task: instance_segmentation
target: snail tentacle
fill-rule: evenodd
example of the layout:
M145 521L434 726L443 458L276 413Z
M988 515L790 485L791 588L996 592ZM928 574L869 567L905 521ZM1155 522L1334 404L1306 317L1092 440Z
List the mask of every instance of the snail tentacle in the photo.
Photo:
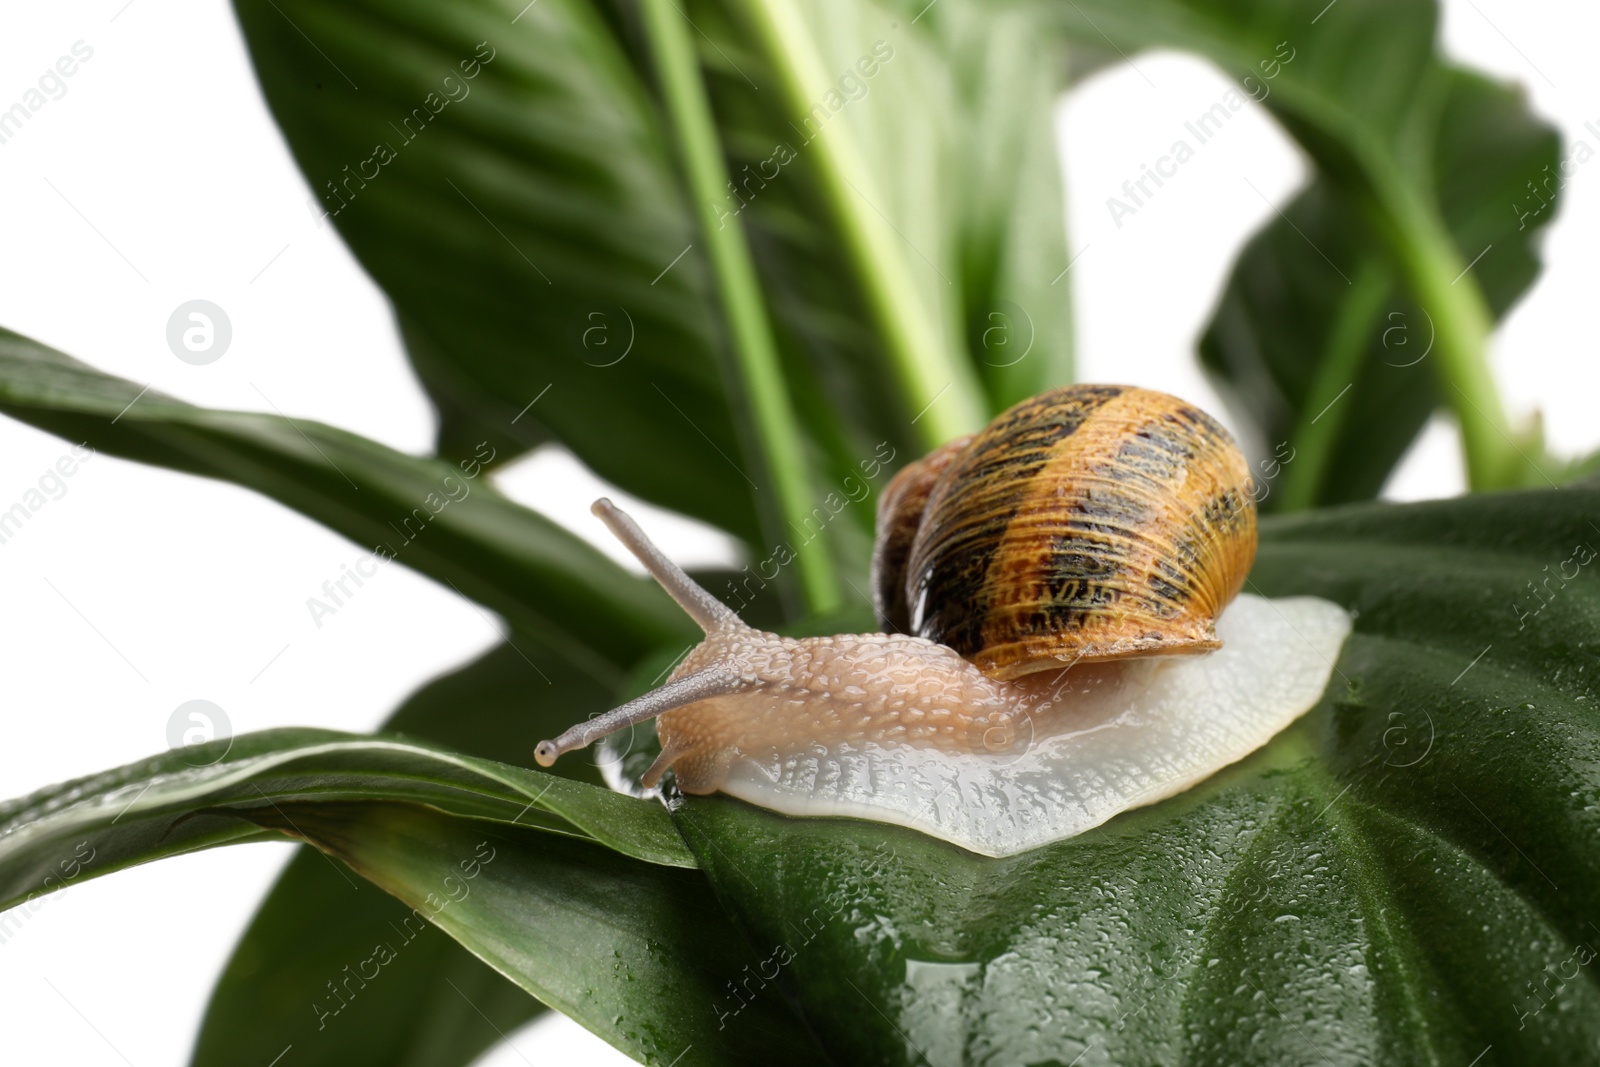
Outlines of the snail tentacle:
M535 750L535 760L547 768L563 753L583 748L612 733L658 715L709 698L727 695L749 687L739 672L724 665L712 665L686 673L637 698L592 719L575 725L553 740L541 741ZM635 556L660 585L710 637L737 642L741 634L752 632L732 610L715 598L656 547L635 521L606 498L599 498L590 509Z
M565 752L584 748L599 739L619 730L675 709L704 699L731 694L745 687L745 683L736 675L718 669L708 669L679 677L595 718L573 726L553 740L541 741L535 750L535 759L541 766L549 767Z
M660 585L707 634L723 629L746 627L737 614L699 585L654 545L633 519L614 505L608 498L599 498L590 509L633 554Z

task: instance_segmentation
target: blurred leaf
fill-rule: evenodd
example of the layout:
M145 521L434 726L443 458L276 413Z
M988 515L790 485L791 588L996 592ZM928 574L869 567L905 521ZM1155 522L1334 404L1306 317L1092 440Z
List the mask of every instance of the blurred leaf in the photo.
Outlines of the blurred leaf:
M58 887L69 864L74 878L94 877L140 863L255 835L239 818L254 810L306 800L391 799L427 804L454 815L530 826L549 832L592 839L636 859L656 864L695 865L661 806L546 773L390 738L353 736L325 730L279 728L169 752L101 774L58 785L0 805L0 909Z
M1260 502L1265 509L1289 509L1373 498L1442 399L1434 363L1427 360L1434 332L1428 315L1406 296L1391 258L1359 208L1326 179L1318 179L1249 243L1235 267L1219 308L1201 343L1202 358L1275 458L1260 470L1267 489ZM1455 69L1434 136L1439 202L1458 248L1491 250L1474 269L1492 311L1501 317L1532 284L1539 268L1536 245L1555 210L1547 207L1524 220L1515 209L1518 204L1536 205L1526 183L1557 168L1561 147L1555 130L1530 116L1521 92ZM1312 248L1339 264L1353 284L1331 284L1329 267ZM1287 455L1279 480L1266 478Z
M1056 109L1068 72L1064 42L1051 35L1049 26L1027 5L1010 9L969 1L929 10L920 3L901 4L901 12L928 20L954 76L960 106L943 123L951 163L961 178L953 194L959 220L957 260L967 348L986 387L990 416L1042 391L1073 382L1073 320L1066 270L1074 252L1067 247L1062 185L1057 152ZM909 96L901 106L904 112L927 114Z
M303 804L293 810L293 825L271 807L254 812L264 824L313 842L413 908L506 977L635 1058L663 1065L814 1064L819 1057L814 1041L780 998L749 983L764 957L751 951L712 902L701 873L639 863L584 841L449 816L406 803ZM717 1009L738 983L749 991L731 1006ZM399 936L389 940L394 957L410 951ZM331 996L322 997L325 1010L338 1006Z
M1092 44L1108 42L1125 55L1131 50L1167 47L1198 53L1215 62L1243 95L1254 93L1335 181L1368 197L1392 196L1406 189L1434 200L1433 137L1450 78L1434 51L1437 11L1432 0L1343 0L1317 19L1321 5L1303 0L1139 0L1130 4L1102 0L1071 0L1056 7L1069 32ZM1208 112L1212 131L1228 120ZM1376 205L1388 211L1394 203Z
M455 4L238 0L236 4L268 102L331 221L397 306L414 364L441 408L441 452L502 432L531 446L553 434L603 477L640 496L719 524L759 549L809 532L760 526L757 506L769 488L729 366L727 331L660 106L646 37L633 5L565 0ZM688 6L734 185L723 209L746 224L795 406L809 438L816 507L850 492L881 446L904 461L957 425L1070 377L1067 290L1053 284L1067 263L1050 112L1065 69L1056 49L1040 48L1042 19L1026 7L993 12L953 0L919 18L912 4L842 0L803 14L810 33L772 47L753 28L757 8L729 2ZM826 529L840 558L862 566L870 508ZM867 184L845 201L829 191L826 159L860 156ZM904 360L954 368L926 391L939 407L905 393ZM828 83L787 93L782 70L800 57L820 63ZM892 237L872 258L850 253L863 219ZM421 135L404 123L451 76L458 101L440 95ZM492 56L469 81L457 69L480 45ZM899 271L908 284L878 300L879 276ZM922 342L897 365L900 333ZM379 146L393 151L390 162L362 164Z
M1600 943L1600 686L1592 673L1600 647L1600 581L1595 575L1600 488L1591 485L1401 506L1370 505L1268 522L1249 589L1273 596L1319 594L1351 609L1356 625L1321 705L1261 751L1188 792L1067 841L1002 860L985 860L908 830L854 820L791 820L724 797L689 798L674 813L717 891L754 944L783 943L794 960L774 982L794 1001L834 1062L901 1064L1464 1064L1589 1063L1600 1036L1600 990L1588 965Z
M1035 10L955 1L937 5L841 0L799 5L763 0L758 3L701 3L694 8L694 22L709 38L702 59L721 121L736 187L721 206L745 221L772 295L773 312L792 354L790 389L805 412L838 411L844 440L830 443L835 476L843 478L883 440L907 458L944 439L910 423L921 411L878 401L898 393L887 338L874 316L872 291L897 260L912 286L902 314L929 319L938 332L928 340L972 376L940 379L932 389L980 387L979 394L960 398L984 417L1071 377L1071 325L1067 290L1054 285L1067 261L1060 181L1054 149L1053 106L1066 77L1061 48ZM868 264L850 251L860 239L854 217L888 222L892 246ZM790 8L795 14L780 42L745 31L761 11ZM832 194L831 175L856 159L861 169L841 199ZM795 85L789 67L806 68L818 81Z
M556 435L603 478L639 496L696 515L757 544L760 526L744 470L750 468L719 371L720 328L709 275L655 102L603 9L584 0L546 0L534 6L489 0L458 3L278 0L239 0L235 5L269 104L317 198L312 211L334 225L398 309L418 373L445 410L442 446L492 426L530 446Z
M485 465L492 469L505 465L532 448L556 439L542 425L526 418L511 422L516 413L506 416L486 403L475 408L457 399L453 391L435 383L451 374L447 360L420 330L411 327L404 315L398 315L398 327L412 366L427 389L437 414L436 451L440 458L455 460L474 456L486 442L493 453L493 461Z
M1477 488L1519 484L1526 476L1487 366L1486 341L1493 319L1526 287L1536 264L1516 204L1557 152L1553 131L1529 116L1519 95L1443 63L1436 49L1437 11L1434 0L1258 0L1225 3L1215 0L1073 1L1056 8L1074 34L1128 51L1169 46L1204 54L1237 84L1234 102L1220 102L1195 120L1215 135L1246 94L1257 97L1309 154L1319 170L1318 181L1287 216L1314 225L1290 236L1281 215L1246 253L1207 342L1206 360L1240 401L1241 416L1258 422L1267 451L1286 440L1301 470L1286 475L1290 505L1372 494L1437 403L1423 395L1395 398L1419 376L1390 376L1370 358L1388 330L1401 325L1416 347L1388 363L1402 363L1433 340L1427 369L1461 425L1470 482ZM1318 416L1348 386L1362 390L1356 404L1317 427ZM1395 286L1419 306L1408 323Z
M456 463L412 457L361 437L319 423L282 416L203 409L101 372L17 334L0 328L0 412L63 437L118 456L237 483L256 490L489 606L566 658L608 681L656 646L693 633L693 627L664 594L632 576L589 545L543 517L504 498L486 481L472 458Z
M233 954L212 995L193 1059L194 1067L236 1065L275 1043L293 1045L299 1067L356 1067L363 1064L438 1067L468 1064L497 1039L545 1009L538 1001L504 979L451 938L434 933L407 943L407 951L384 969L385 979L340 1009L336 1027L309 1007L326 999L326 982L343 980L342 968L356 965L403 926L411 908L387 894L353 889L355 882L308 846L297 855L277 880ZM526 656L544 650L520 634L459 670L429 683L409 698L382 727L471 755L508 762L525 759L539 739L556 735L574 720L609 707L612 694L586 675L558 662L536 669ZM576 753L551 769L552 773L600 784L594 762Z

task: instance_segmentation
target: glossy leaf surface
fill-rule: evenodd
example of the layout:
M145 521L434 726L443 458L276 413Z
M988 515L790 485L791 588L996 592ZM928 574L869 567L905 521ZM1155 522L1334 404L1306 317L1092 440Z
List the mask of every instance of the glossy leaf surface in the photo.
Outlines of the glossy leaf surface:
M375 945L393 936L411 910L399 900L366 885L307 846L284 870L258 911L213 992L192 1062L198 1067L233 1064L276 1042L295 1045L298 1064L337 1067L398 1064L463 1065L545 1007L446 936L414 938L395 966L384 966L385 980L339 1006L336 1027L311 1006L327 1002L326 982L342 980L341 969L369 958ZM512 762L526 759L537 741L564 728L569 717L605 709L610 693L583 673L541 654L547 651L525 635L518 635L457 671L422 687L391 716L383 729L484 758ZM551 771L598 785L599 775L591 760L576 758L559 762ZM537 655L546 665L536 669L530 657Z
M1600 581L1595 575L1600 489L1579 487L1404 506L1361 506L1267 524L1250 588L1268 595L1319 595L1349 608L1356 624L1322 704L1260 752L1185 794L1062 843L991 862L898 828L851 821L793 821L721 798L690 798L675 815L721 896L756 946L782 945L793 960L778 978L836 1061L933 1064L1308 1063L1585 1063L1600 1039L1600 994L1587 966L1600 942L1591 921L1600 905L1600 685Z
M49 789L0 805L0 907L58 888L63 864L77 857L73 877L96 876L146 861L253 836L242 813L310 799L387 799L425 804L465 817L535 826L551 832L596 840L644 862L681 866L695 865L660 806L543 772L452 753L415 742L307 729L278 729L192 746Z

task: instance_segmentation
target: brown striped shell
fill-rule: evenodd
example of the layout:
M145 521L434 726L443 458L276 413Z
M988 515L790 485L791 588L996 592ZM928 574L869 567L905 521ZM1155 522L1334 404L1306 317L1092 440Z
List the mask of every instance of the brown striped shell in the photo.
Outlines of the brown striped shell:
M977 435L947 444L896 474L880 498L873 582L878 611L888 626L950 646L991 677L1007 679L1069 663L1149 655L1205 652L1220 647L1212 623L1241 588L1257 549L1256 515L1249 467L1229 433L1209 415L1175 397L1131 386L1079 385L1058 389L1013 406Z

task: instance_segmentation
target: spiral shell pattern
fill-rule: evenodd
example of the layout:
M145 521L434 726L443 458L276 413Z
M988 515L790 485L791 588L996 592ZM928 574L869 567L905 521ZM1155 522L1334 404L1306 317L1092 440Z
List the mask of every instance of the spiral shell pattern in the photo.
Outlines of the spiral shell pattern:
M1176 397L1131 386L1080 385L1055 390L1009 408L970 441L954 442L896 475L880 507L879 548L873 580L881 614L911 633L950 646L992 677L1011 678L1068 664L1149 655L1205 652L1219 647L1213 620L1239 592L1254 558L1258 538L1250 469L1230 434L1210 416Z

